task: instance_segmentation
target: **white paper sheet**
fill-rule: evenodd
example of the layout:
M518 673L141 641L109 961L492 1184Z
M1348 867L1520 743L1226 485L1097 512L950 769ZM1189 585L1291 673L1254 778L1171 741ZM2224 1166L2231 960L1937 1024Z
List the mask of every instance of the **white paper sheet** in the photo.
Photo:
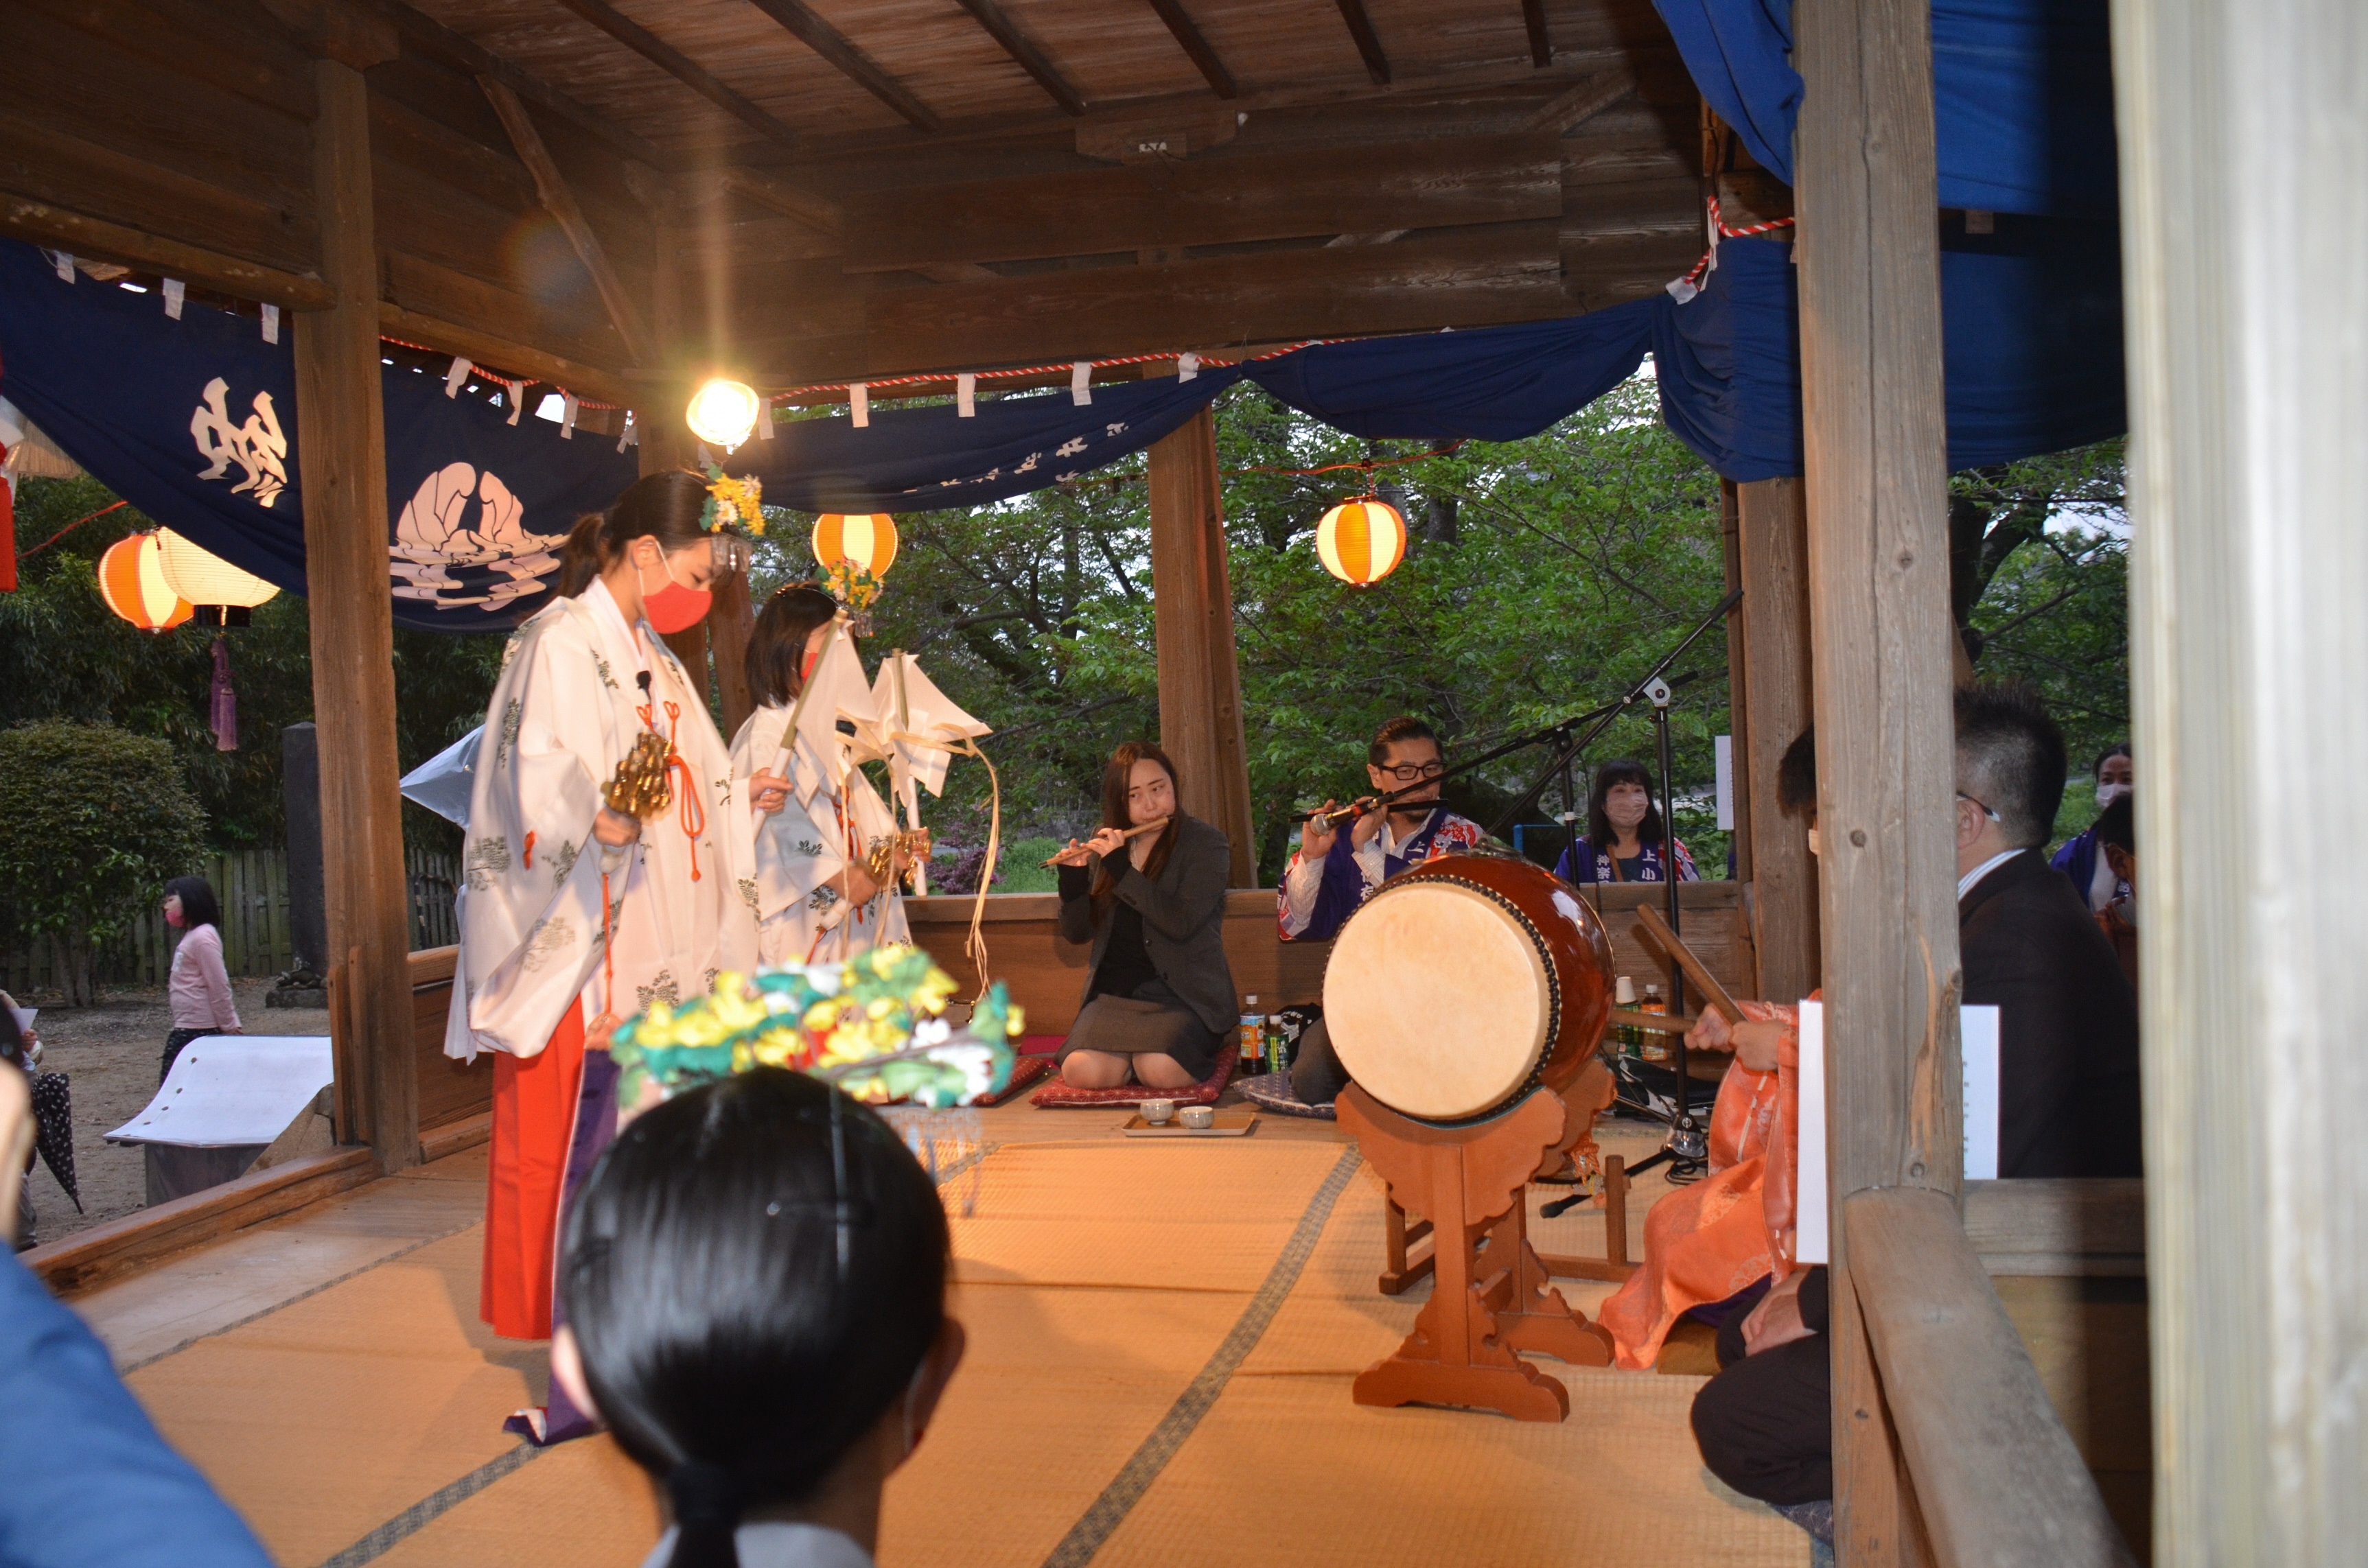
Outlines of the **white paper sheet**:
M333 1078L331 1042L327 1036L205 1036L186 1044L154 1098L134 1119L104 1135L108 1142L169 1144L190 1147L267 1144L276 1138Z
M1822 1003L1804 1000L1799 1006L1799 1153L1796 1189L1796 1258L1803 1263L1828 1263L1829 1246ZM1960 1022L1964 1085L1964 1179L1997 1179L1998 1159L2000 1081L2000 1009L1992 1006L1963 1006Z
M1964 1139L1964 1177L1968 1180L1998 1178L2000 1097L2000 1009L1994 1006L1964 1006L1961 1007L1961 1043L1964 1074L1963 1122Z
M1829 1263L1828 1212L1822 1002L1804 1000L1799 1004L1798 1161L1795 1187L1796 1226L1794 1257L1803 1264Z

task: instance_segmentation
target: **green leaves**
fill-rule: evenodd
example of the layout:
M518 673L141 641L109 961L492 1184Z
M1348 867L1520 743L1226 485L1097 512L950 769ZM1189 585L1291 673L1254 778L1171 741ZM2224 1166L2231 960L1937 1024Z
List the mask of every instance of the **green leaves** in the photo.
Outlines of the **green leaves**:
M106 724L48 719L0 731L0 892L16 927L26 934L69 937L77 945L115 940L136 911L160 895L165 881L192 869L201 850L204 815L181 780L173 750L166 743Z

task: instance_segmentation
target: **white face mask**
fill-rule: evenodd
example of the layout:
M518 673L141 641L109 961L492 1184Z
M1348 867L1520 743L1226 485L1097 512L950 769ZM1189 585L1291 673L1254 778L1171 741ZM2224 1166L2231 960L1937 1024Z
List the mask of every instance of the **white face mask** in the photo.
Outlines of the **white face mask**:
M1818 829L1813 824L1807 830L1807 846L1813 857L1818 857L1822 853Z
M2132 786L2123 783L2100 783L2095 790L2096 805L2100 812L2129 792Z

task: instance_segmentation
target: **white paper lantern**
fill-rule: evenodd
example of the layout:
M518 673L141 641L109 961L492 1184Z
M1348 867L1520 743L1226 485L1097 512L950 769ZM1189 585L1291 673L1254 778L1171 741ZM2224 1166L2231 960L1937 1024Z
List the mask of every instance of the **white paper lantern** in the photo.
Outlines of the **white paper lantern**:
M279 590L269 582L236 567L167 529L158 530L161 569L166 582L176 594L197 608L199 625L245 624L250 609L274 597Z

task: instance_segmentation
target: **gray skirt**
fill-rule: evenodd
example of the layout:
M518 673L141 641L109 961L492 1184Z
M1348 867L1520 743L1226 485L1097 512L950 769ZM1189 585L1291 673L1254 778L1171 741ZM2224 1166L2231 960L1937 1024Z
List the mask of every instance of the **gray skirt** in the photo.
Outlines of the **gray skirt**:
M1055 1061L1064 1061L1073 1051L1085 1050L1116 1055L1166 1054L1199 1080L1207 1078L1216 1067L1218 1051L1232 1040L1231 1031L1213 1031L1163 983L1156 980L1144 984L1133 998L1106 994L1092 997L1079 1014Z

